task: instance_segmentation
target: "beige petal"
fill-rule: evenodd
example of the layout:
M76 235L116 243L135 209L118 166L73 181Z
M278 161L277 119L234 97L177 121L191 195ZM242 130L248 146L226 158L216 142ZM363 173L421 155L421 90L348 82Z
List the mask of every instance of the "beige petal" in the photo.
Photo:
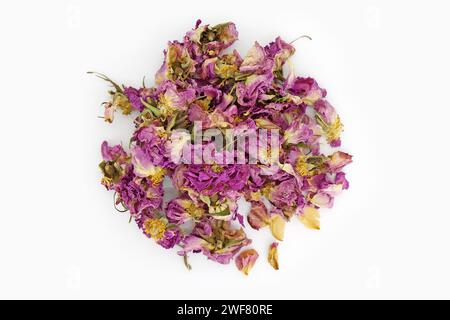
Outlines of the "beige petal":
M272 234L277 240L282 241L284 237L284 233L286 221L279 215L277 214L271 217L270 225L270 229Z
M300 221L307 227L311 229L321 230L320 229L320 214L318 210L312 207L305 207L302 213L299 217Z

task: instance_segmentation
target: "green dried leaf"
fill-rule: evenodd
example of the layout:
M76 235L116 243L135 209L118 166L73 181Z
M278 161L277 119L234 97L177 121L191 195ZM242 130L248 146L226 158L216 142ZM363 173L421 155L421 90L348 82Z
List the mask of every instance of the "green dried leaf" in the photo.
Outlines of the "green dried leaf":
M116 92L123 93L123 88L108 77L106 75L99 73L91 71L86 72L89 74L92 74L100 78L101 79L106 81L113 85L116 90Z

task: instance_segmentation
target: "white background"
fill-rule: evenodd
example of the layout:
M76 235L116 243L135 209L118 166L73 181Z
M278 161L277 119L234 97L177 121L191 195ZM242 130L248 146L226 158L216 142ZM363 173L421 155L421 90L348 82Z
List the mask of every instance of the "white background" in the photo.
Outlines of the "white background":
M449 153L448 149L450 108L448 97L450 7L447 1L222 1L216 5L211 1L30 1L2 1L0 12L1 159L0 192L0 298L181 298L246 299L359 298L450 298L450 266ZM188 273L179 256L155 245L138 231L125 214L116 213L112 206L112 195L99 184L100 143L104 138L113 143L126 142L132 130L130 122L120 118L111 126L96 117L102 114L101 104L107 97L107 84L85 72L89 70L103 72L119 82L139 86L145 74L149 85L162 61L162 51L168 40L179 39L193 26L197 18L212 24L228 21L236 22L240 40L235 46L243 55L256 39L264 45L279 35L289 41L303 34L310 35L314 41L296 41L297 54L292 59L298 74L314 76L329 93L329 100L338 109L345 126L342 149L354 154L354 162L347 169L351 187L338 198L333 209L323 213L322 231L306 230L298 220L288 224L285 240L280 246L280 271L273 271L265 259L270 238L267 230L249 233L262 256L249 276L245 278L232 264L224 266L208 261L201 255L190 258L194 269Z

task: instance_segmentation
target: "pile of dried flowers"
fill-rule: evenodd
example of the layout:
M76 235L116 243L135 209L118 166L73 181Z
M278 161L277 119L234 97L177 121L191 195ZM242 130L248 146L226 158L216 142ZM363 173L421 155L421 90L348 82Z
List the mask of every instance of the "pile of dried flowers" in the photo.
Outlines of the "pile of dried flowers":
M95 73L112 85L110 101L104 103L104 120L111 123L117 110L126 115L134 114L135 131L131 138L129 152L120 145L110 146L105 140L101 147L103 161L99 164L103 173L102 184L109 190L115 191L114 205L128 212L144 234L166 249L179 247L178 254L184 257L187 267L187 254L200 252L212 260L227 265L234 257L237 268L247 275L259 256L255 249L240 250L252 243L243 230L247 224L256 230L268 227L276 240L283 241L285 224L296 216L307 228L320 229L318 208L331 208L336 195L349 186L342 168L352 161L349 154L339 151L326 155L323 150L340 146L341 121L334 108L325 99L326 93L314 79L295 76L291 67L288 75L284 76L283 67L296 49L279 37L265 46L255 43L243 59L236 50L230 53L222 53L237 40L238 35L234 23L226 23L213 26L201 25L199 20L194 28L185 35L182 42L169 42L163 65L155 75L155 86L137 88L119 85L104 75ZM218 148L213 139L204 138L195 144L196 135L211 129L231 131L235 138L260 129L267 133L264 139L278 138L268 148L259 135L256 142L257 161L237 162L235 149L246 155L250 154L248 142L240 150L233 139L225 148ZM207 148L215 161L197 161L180 157L185 151L200 150L200 159ZM274 242L270 247L267 259L274 269L278 269L278 243ZM173 199L164 199L163 180L171 182L179 194ZM249 213L238 212L237 202L241 197L252 204ZM276 157L268 156L275 149Z

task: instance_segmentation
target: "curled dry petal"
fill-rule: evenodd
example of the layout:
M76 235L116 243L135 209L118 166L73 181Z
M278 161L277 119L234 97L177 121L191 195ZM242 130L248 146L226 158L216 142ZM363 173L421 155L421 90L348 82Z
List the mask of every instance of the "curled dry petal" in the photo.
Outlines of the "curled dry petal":
M320 230L320 215L319 211L315 208L311 207L305 207L299 217L300 221L308 228L313 229Z
M330 156L328 162L327 162L329 167L332 172L340 171L343 167L352 162L352 156L347 153L339 151L337 151Z
M284 143L291 144L297 144L301 142L306 142L312 136L313 132L308 126L302 123L298 120L294 120L290 127L285 131L284 138Z
M278 243L275 242L270 245L269 250L268 257L268 261L272 267L276 270L280 269L279 268L278 257Z
M242 252L236 257L235 261L237 268L241 271L246 275L248 275L250 271L253 267L255 263L259 256L259 255L256 250L252 249L249 249Z
M248 221L251 227L257 230L270 224L270 220L267 209L263 202L259 201L253 201L251 204L251 209L247 218Z
M329 194L321 192L320 192L316 194L315 194L310 201L313 204L319 207L323 207L330 208L333 206L334 198Z
M171 135L169 139L166 143L166 147L167 151L170 155L171 160L177 164L179 164L180 163L184 148L188 146L191 139L191 137L190 133L180 130L174 131Z
M271 217L270 224L270 229L272 234L277 240L282 241L284 238L284 233L286 221L285 222L284 218L280 216L282 215L276 214Z
M280 127L269 120L264 118L259 118L254 120L257 126L264 129L268 129L279 130L280 128Z

